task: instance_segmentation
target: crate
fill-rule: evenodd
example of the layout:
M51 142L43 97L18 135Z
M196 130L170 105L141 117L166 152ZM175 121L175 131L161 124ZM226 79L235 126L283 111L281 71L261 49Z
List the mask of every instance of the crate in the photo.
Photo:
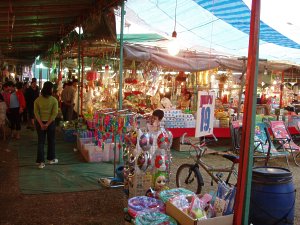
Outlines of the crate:
M204 220L200 220L194 219L187 214L182 211L170 202L166 202L166 214L172 217L181 225L232 225L233 223L233 215L221 216L208 219Z
M93 143L94 139L93 141L93 138L78 138L77 136L77 148L80 152L83 148L83 146L84 144Z
M103 153L102 149L97 146L96 146L93 144L84 144L82 149L81 152L82 155L87 162L102 162L103 158Z

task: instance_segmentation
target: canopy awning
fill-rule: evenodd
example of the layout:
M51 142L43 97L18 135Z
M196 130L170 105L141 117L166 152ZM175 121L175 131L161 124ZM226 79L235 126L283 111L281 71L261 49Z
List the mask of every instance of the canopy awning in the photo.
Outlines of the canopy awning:
M248 49L250 22L250 10L248 6L250 0L213 0L161 0L157 1L149 0L128 0L126 3L126 20L128 24L135 24L170 39L173 31L177 30L177 37L180 42L183 49L190 49L200 51L205 48L222 53L223 55L240 56L247 56ZM296 35L300 33L300 29L296 30L299 18L294 10L287 11L287 7L283 7L280 17L285 23L280 22L278 12L274 10L274 14L272 14L272 6L277 5L278 8L280 3L273 3L277 1L266 0L267 4L262 4L262 19L266 20L261 22L260 43L259 56L264 59L285 61L300 64L300 38ZM295 0L289 0L285 4L292 8L298 8L300 3ZM280 25L274 24L270 18L274 18ZM127 29L129 33L133 31L133 25ZM268 16L264 16L268 12ZM288 17L289 14L293 14Z

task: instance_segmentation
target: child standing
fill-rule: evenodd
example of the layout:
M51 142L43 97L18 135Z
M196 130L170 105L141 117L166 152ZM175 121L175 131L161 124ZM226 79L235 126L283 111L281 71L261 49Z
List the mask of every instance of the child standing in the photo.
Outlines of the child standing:
M149 132L155 132L159 131L160 127L160 123L164 116L164 111L160 109L157 109L153 111L152 116L150 119L149 123L147 125Z

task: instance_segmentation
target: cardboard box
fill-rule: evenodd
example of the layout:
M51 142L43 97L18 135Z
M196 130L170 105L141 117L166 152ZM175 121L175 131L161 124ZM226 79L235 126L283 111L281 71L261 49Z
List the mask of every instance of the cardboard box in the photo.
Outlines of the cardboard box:
M167 202L166 205L166 214L172 217L181 225L232 225L233 223L233 215L231 215L216 217L204 220L199 220L194 219L180 210L176 206L169 202Z
M180 139L182 138L173 138L173 142L171 148L172 149L178 151L188 151L191 150L189 149L194 150L190 148L192 148L191 145L183 144L180 143ZM189 138L196 142L200 139L192 137L190 137Z

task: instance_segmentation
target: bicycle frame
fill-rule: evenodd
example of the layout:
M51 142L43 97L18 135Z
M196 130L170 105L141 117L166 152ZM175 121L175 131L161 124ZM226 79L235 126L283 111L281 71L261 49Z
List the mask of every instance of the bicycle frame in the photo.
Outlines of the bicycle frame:
M187 143L191 145L191 146L196 153L196 158L194 167L195 166L197 166L199 169L199 166L210 176L215 183L222 182L224 182L220 177L214 174L216 172L228 173L228 175L225 182L227 183L225 184L228 184L232 174L235 174L237 177L237 173L235 169L235 165L234 161L230 167L220 167L218 168L210 166L201 159L204 154L206 150L207 149L202 147L205 147L207 143L205 142L202 143L198 145L192 143L190 139L189 138ZM184 136L182 140L184 143ZM191 151L190 149L190 154L192 157Z
M236 164L232 163L231 167L221 168L222 167L218 168L212 167L207 164L202 160L201 159L201 155L200 158L198 158L195 164L196 164L202 168L212 179L215 183L222 182L224 181L219 177L215 175L214 176L214 172L223 172L228 173L228 175L225 182L228 184L232 174L235 173L235 165Z

